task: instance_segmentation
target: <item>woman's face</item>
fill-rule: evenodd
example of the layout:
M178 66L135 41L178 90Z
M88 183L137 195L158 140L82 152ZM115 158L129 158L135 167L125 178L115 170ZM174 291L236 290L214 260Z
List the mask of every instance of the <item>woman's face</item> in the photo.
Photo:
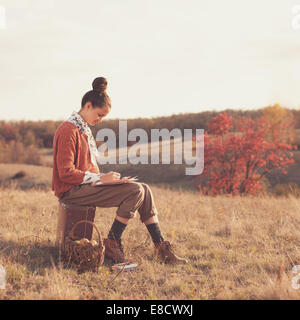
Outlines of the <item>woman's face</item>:
M108 106L100 107L102 108L97 107L93 108L91 103L87 103L84 108L84 112L82 113L82 117L83 115L85 121L90 125L93 126L98 123L100 123L105 116L109 113L110 109Z

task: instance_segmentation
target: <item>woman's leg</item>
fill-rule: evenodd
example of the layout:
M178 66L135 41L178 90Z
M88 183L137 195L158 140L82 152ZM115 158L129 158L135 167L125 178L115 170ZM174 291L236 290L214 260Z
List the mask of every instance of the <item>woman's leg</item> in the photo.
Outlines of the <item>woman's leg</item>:
M118 207L114 221L105 244L106 248L106 253L110 258L116 262L122 262L124 258L121 242L121 237L130 219L134 217L135 211L139 212L141 221L145 224L150 234L155 246L155 255L161 258L166 262L176 263L181 262L187 263L187 260L179 257L174 254L170 248L170 243L162 237L158 220L156 207L154 202L154 198L151 189L147 184L141 183L126 183L126 184L106 186L101 186L97 187L88 185L76 186L62 198L63 202L82 205L94 205L100 207Z
M86 206L90 205L105 208L117 207L117 215L125 220L124 221L134 217L135 212L142 204L144 197L144 188L140 184L134 183L123 183L125 184L97 186L85 185L74 186L74 187L62 196L61 201L67 204L74 204Z
M146 225L147 225L155 223L159 223L158 217L156 216L152 216L154 217L151 217L143 223L145 224Z
M145 197L145 189L143 185L139 183L126 183L128 184L105 186L99 186L99 187L87 185L80 186L76 186L64 195L62 199L63 202L81 205L92 205L100 207L118 207L115 219L108 234L108 238L105 239L106 257L107 257L116 262L122 262L124 259L123 249L121 243L121 238L124 231L129 220L135 216L135 212L139 209L141 221L147 219L158 213L147 192L146 203L144 203ZM150 210L149 214L146 213Z
M151 190L148 185L141 183L128 183L124 184L107 186L95 186L85 185L75 186L60 199L67 204L87 205L91 205L104 208L114 207L118 207L116 214L116 219L122 223L127 224L129 220L135 216L135 212L138 211L142 222L147 224L151 222L150 218L154 218L156 223L158 213L154 202L154 198Z

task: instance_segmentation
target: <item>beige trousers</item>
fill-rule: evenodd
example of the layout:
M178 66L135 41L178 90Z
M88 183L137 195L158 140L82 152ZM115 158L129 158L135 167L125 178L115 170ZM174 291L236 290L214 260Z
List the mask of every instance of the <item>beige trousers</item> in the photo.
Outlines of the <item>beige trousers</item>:
M158 214L154 201L154 197L150 188L147 184L142 183L130 182L131 183L117 184L113 185L93 186L87 184L75 186L66 192L60 199L63 203L70 204L92 206L105 208L114 207L118 207L116 214L122 218L129 219L134 217L137 210L139 214L141 222L144 222L150 218Z

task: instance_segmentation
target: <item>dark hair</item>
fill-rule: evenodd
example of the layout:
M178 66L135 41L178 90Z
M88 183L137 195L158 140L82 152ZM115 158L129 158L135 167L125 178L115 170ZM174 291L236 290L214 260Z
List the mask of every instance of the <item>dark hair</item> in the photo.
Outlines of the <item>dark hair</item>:
M87 102L91 102L93 108L97 107L101 108L107 105L110 109L111 107L111 101L109 97L106 92L107 84L107 79L102 77L98 77L96 78L95 78L92 84L92 86L93 90L89 91L83 96L81 104L81 109Z

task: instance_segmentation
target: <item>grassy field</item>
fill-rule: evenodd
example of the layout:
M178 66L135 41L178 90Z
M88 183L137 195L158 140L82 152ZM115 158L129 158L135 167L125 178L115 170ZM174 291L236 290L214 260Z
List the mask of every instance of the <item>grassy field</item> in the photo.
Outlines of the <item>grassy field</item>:
M137 271L116 273L110 271L110 263L106 260L98 273L79 274L60 260L55 242L58 202L51 189L52 167L17 164L0 164L0 264L6 268L7 276L6 290L0 290L0 299L199 299L300 299L300 290L292 289L292 280L295 275L291 272L294 265L300 264L300 198L292 194L285 197L262 196L232 197L221 196L217 197L202 196L193 189L191 177L182 178L184 174L182 166L148 166L147 171L145 166L104 166L105 171L116 170L128 174L138 174L142 181L150 182L155 198L164 237L175 244L176 252L189 259L190 265L174 266L165 265L153 259L153 245L144 225L142 225L137 217L130 222L124 233L123 240L127 256L133 261L138 263ZM105 238L115 217L115 208L105 209L97 208L95 222ZM26 172L25 176L17 181L9 179L20 171ZM296 164L291 169L291 177L297 179ZM50 158L49 150L45 149L43 153L46 161Z
M190 260L189 265L179 266L165 265L153 259L153 246L145 228L137 217L130 222L124 233L123 240L127 256L138 263L137 271L116 273L110 271L110 266L107 260L97 273L88 272L80 274L60 261L57 250L54 245L55 239L58 203L51 190L16 190L12 188L0 188L0 264L6 268L7 276L6 290L0 290L0 299L187 299L300 299L300 291L292 288L292 278L296 275L291 272L293 265L300 264L300 199L292 196L288 198L258 197L205 197L193 192L181 191L153 186L153 191L158 209L162 230L166 238L176 245L176 251ZM106 236L114 219L115 209L96 209L96 223L102 234Z

